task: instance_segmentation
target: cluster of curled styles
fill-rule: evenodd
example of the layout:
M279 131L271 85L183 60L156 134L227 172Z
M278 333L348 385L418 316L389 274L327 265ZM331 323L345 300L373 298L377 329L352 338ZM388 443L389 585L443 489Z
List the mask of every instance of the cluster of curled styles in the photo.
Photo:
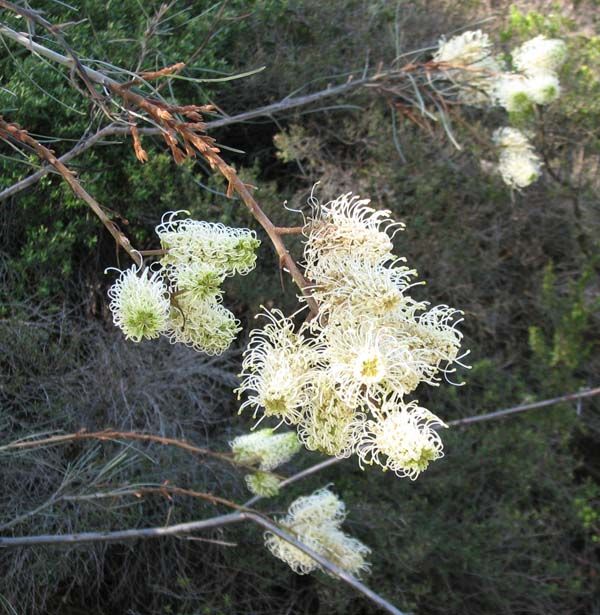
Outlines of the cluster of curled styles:
M368 206L369 201L347 194L325 205L315 204L306 225L305 264L313 297L319 305L318 315L302 324L297 332L292 320L277 310L266 311L267 323L262 329L254 330L244 356L240 396L247 395L239 410L252 409L255 418L260 414L297 427L299 438L307 448L341 458L356 454L361 466L375 464L400 476L414 479L434 460L442 456L442 442L436 430L445 426L438 417L407 398L421 382L437 386L442 378L455 371L454 363L461 365L459 351L462 335L456 328L461 313L445 305L433 307L408 295L416 273L392 254L392 236L404 226L393 221L388 211L377 211Z
M226 227L222 224L188 219L178 219L179 212L168 212L156 229L164 253L159 263L154 263L149 267L134 267L120 272L120 276L109 290L110 306L114 322L130 340L138 342L144 339L155 339L164 334L172 343L182 343L198 351L213 355L220 354L228 348L240 329L239 322L232 313L222 305L222 285L226 277L250 272L256 264L256 250L260 244L253 230Z
M371 550L360 541L344 533L341 526L346 516L345 505L337 496L327 489L322 489L309 496L300 497L292 503L285 517L277 520L280 527L311 549L329 560L345 571L358 576L370 569L366 559ZM265 544L272 554L286 563L298 574L308 574L320 568L319 564L298 548L268 531L265 535Z
M229 443L232 450L234 459L237 463L247 466L252 466L257 469L246 476L245 481L248 488L253 494L263 497L273 497L279 493L280 479L271 471L288 462L302 448L295 432L288 432L277 434L270 428L265 428L252 433L239 436Z
M476 106L501 106L509 113L509 117L520 123L531 117L536 106L545 106L558 99L561 91L558 72L566 59L567 51L565 41L538 36L526 42L511 52L509 66L504 60L494 54L493 46L487 35L479 30L466 32L447 40L441 39L433 59L456 86L458 99L465 104ZM500 149L499 172L507 185L519 189L526 187L538 179L541 172L541 162L525 134L510 126L496 130L493 140Z

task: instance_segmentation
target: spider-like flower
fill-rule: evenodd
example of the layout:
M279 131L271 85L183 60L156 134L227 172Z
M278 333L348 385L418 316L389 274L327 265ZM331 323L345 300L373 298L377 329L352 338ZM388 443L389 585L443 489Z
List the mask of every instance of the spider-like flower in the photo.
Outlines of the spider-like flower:
M344 570L356 576L360 576L364 573L369 571L370 567L367 558L372 550L359 540L346 534L341 530L334 527L328 527L323 531L319 532L316 539L325 557Z
M324 488L314 492L308 496L301 496L294 501L289 508L286 522L297 527L302 526L309 528L313 526L320 526L326 523L332 523L337 527L342 523L346 516L346 508L344 502L328 489Z
M414 390L422 380L434 385L433 376L436 370L430 366L416 353L409 348L419 342L410 335L399 334L386 327L378 327L375 323L365 320L358 322L352 319L344 320L341 315L337 322L330 321L324 331L326 346L325 355L329 362L328 370L332 379L339 385L341 397L349 403L361 403L373 397L378 398L392 393L404 395Z
M445 305L439 305L431 308L415 317L407 316L398 312L396 321L389 321L389 326L410 336L409 347L413 352L418 352L419 358L431 366L439 367L441 363L452 364L457 360L463 334L456 328L463 318L456 318L463 313Z
M318 450L326 454L342 458L347 457L353 452L365 415L354 407L343 400L338 387L327 372L323 371L318 373L310 384L308 399L302 418L298 426L298 436L308 450Z
M221 301L223 292L221 285L226 277L223 272L210 263L200 262L192 262L178 265L168 265L165 269L174 291L181 293L186 293L189 297L195 301L204 301L208 300Z
M254 417L262 407L265 416L275 416L289 424L297 424L301 417L301 410L306 402L306 385L310 378L310 371L318 359L318 353L314 345L308 342L300 335L294 332L294 323L278 310L264 312L269 322L262 329L252 330L242 365L242 381L237 391L240 398L243 392L250 393L247 399L241 406L239 412L248 407L254 408Z
M543 105L547 105L559 98L561 90L559 80L554 74L546 73L533 74L528 78L529 88L529 94L531 98L536 104Z
M494 97L497 102L510 113L520 113L528 111L532 108L533 101L531 84L528 78L519 74L511 74L507 73L502 75L494 84Z
M341 568L352 574L359 574L369 568L365 559L371 551L363 543L345 534L340 528L346 514L344 503L327 489L322 489L309 496L302 497L293 502L288 511L288 515L277 521L281 527L317 553L331 560ZM284 561L298 574L306 574L321 567L301 550L268 531L265 535L265 543L274 556Z
M308 236L305 244L304 253L306 264L306 275L317 282L323 274L327 272L331 260L349 258L374 264L386 262L392 258L392 240L394 233L404 228L404 224L393 221L388 210L378 211L369 206L370 200L347 193L328 203L315 207L312 218L308 221Z
M560 85L557 77L549 73L541 73L528 76L517 74L505 74L496 82L494 90L495 97L499 104L510 112L526 112L531 109L533 103L541 105L548 105L560 96Z
M468 31L447 40L442 36L438 44L438 49L434 55L434 61L440 63L447 63L460 66L473 66L485 61L492 56L492 44L488 35L480 30Z
M441 420L427 409L419 407L415 400L407 404L399 401L384 404L376 419L367 422L363 436L358 448L358 454L362 463L371 464L375 463L394 472L401 477L408 477L413 481L428 467L429 463L443 456L443 446L439 435L433 427L447 427Z
M328 267L312 290L312 294L320 305L320 312L325 315L334 310L350 310L356 316L380 317L416 303L404 294L411 286L410 281L416 274L416 270L403 266L395 266L397 261L390 263L388 267L378 264L373 264L362 260L334 258L329 260Z
M164 214L160 225L156 226L156 232L160 238L162 247L169 251L161 260L162 264L167 265L172 264L176 265L203 262L209 263L214 267L227 275L239 274L243 275L249 273L256 265L256 250L260 244L255 232L247 229L235 228L228 227L220 223L213 223L188 219L177 219L177 215L183 212L169 212Z
M448 65L444 72L459 86L459 99L466 104L477 105L489 103L491 91L495 77L502 70L499 62L492 53L492 45L488 35L479 30L474 31L467 31L448 40L444 38L440 39L438 49L433 58L434 62Z
M526 136L516 128L504 127L494 131L493 140L501 149L499 161L499 170L505 183L511 187L524 188L538 179L541 173L541 161Z
M295 432L287 432L275 435L270 427L252 433L239 436L229 443L233 452L235 461L246 465L257 464L261 470L266 471L272 470L290 460L300 449L301 445Z
M154 339L159 337L168 327L170 305L168 291L160 272L152 271L148 268L140 270L134 266L132 268L122 271L120 276L107 292L111 301L109 306L113 315L114 324L123 331L127 339L138 342L144 339Z
M231 312L222 305L214 301L208 300L200 301L196 300L183 293L174 300L171 310L169 328L167 335L172 343L180 342L199 351L212 355L222 354L231 344L240 330L239 322Z
M245 476L246 485L250 492L261 497L274 497L279 494L280 485L280 481L276 476L269 472L258 471L256 472Z
M534 75L542 73L554 73L559 70L565 61L567 56L567 48L565 42L559 39L549 39L542 35L540 35L526 42L518 48L514 50L512 54L513 62L516 68L528 75Z

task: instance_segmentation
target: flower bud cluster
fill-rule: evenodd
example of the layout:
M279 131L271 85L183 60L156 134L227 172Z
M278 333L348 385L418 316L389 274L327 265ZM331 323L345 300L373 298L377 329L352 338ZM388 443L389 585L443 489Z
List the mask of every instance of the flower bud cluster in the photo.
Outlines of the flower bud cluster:
M290 460L302 447L295 432L287 432L276 435L271 427L236 437L230 444L236 462L248 466L252 465L257 467L257 471L245 477L246 484L251 492L262 497L272 497L278 493L279 487L279 479L270 472Z
M268 322L263 328L251 332L251 341L245 353L239 395L247 394L240 411L252 407L255 419L259 413L297 427L298 436L307 448L338 457L358 456L360 464L376 464L413 479L433 460L442 456L442 443L434 428L444 426L440 419L406 398L421 383L438 386L441 374L453 373L452 364L458 363L462 335L456 328L459 312L445 305L433 307L412 298L409 293L416 273L392 254L392 233L401 228L386 211L377 211L368 206L368 201L346 194L333 201L315 208L308 222L305 246L306 274L312 283L312 295L319 305L319 314L296 330L292 321L277 310L267 311Z
M458 97L463 103L479 106L501 106L511 114L517 114L521 117L526 117L536 105L547 105L559 98L561 92L558 72L567 57L566 43L559 39L549 39L543 36L537 36L512 51L512 63L515 71L503 69L502 62L494 57L491 43L487 35L478 30L465 32L448 40L441 39L434 59L458 88ZM539 178L541 165L540 160L529 143L521 147L508 147L500 142L507 140L501 135L502 131L515 129L499 129L495 135L495 141L501 148L499 171L505 183L514 188L524 188Z
M128 339L138 342L144 339L154 339L164 334L172 343L181 343L211 355L220 354L228 348L240 329L239 322L232 313L222 305L223 290L221 286L225 278L237 274L246 274L254 268L256 261L256 250L260 243L253 231L227 227L222 224L176 218L180 212L168 212L155 229L165 252L159 263L145 269L133 267L122 272L119 278L109 291L114 323L122 329Z
M326 558L344 570L357 576L369 569L367 558L371 550L360 541L344 533L341 526L346 516L345 504L328 489L322 489L309 496L300 497L292 503L285 517L277 520L279 525L294 537L320 555ZM321 568L318 563L298 548L268 531L265 535L265 544L274 556L285 562L298 574L307 574Z

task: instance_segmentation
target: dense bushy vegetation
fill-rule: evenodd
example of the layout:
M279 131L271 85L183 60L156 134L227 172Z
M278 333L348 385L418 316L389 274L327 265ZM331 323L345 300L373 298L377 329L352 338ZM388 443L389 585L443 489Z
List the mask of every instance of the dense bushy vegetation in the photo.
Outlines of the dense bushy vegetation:
M541 181L521 193L510 191L492 170L495 156L489 137L498 119L477 109L451 115L458 151L439 126L430 132L392 113L385 99L364 91L215 132L220 143L244 152L225 152L246 180L258 186L257 199L278 225L299 224L297 215L285 208L303 208L314 182L322 201L352 189L407 223L395 247L428 280L427 299L462 308L472 370L461 374L467 386L432 388L419 399L443 418L453 419L598 385L598 286L600 70L597 1L583 2L495 3L494 19L483 26L506 49L540 33L563 38L569 43L569 59L561 75L564 97L534 117L511 118L533 129L546 166ZM587 400L578 413L570 403L500 421L450 430L445 436L446 456L413 482L378 472L363 473L351 459L290 488L264 508L280 514L293 498L331 482L349 507L351 532L374 550L370 584L402 609L419 613L585 614L599 611L600 537L600 418L598 401ZM167 343L127 344L113 328L107 311L105 267L117 264L113 239L56 174L0 204L0 432L3 441L51 430L126 428L179 436L218 448L249 427L249 417L237 417L233 389L244 339L223 358L206 358ZM215 103L230 114L258 107L288 95L320 89L409 50L435 45L438 37L490 15L487 3L419 0L415 3L296 0L174 2L161 26L151 25L160 2L82 0L76 12L50 0L35 4L57 23L77 21L65 30L78 54L135 70L152 70L186 59L203 43L202 53L185 74L208 81L175 80L174 95L182 102ZM64 549L42 547L0 554L0 609L7 613L375 613L376 608L322 573L299 578L265 550L256 527L219 530L194 540L175 539ZM0 458L0 526L45 503L62 483L65 490L163 481L244 499L243 484L231 469L153 445L81 444ZM199 163L176 166L158 139L144 138L150 161L137 162L128 139L112 139L72 161L73 170L141 249L154 248L153 228L165 210L187 209L196 218L255 228L247 210L224 196L226 186ZM65 82L65 74L7 41L0 52L0 113L35 134L60 138L50 146L62 154L90 125L87 100ZM122 507L119 501L60 500L4 529L18 535L143 526L201 518L215 511L215 506L177 496L144 498ZM228 281L228 305L247 326L261 304L294 305L294 289L286 278L283 290L272 248L264 241L254 273ZM24 160L2 145L0 190L29 174L36 158ZM304 452L292 468L311 465L319 456ZM241 79L209 81L263 67L263 71Z

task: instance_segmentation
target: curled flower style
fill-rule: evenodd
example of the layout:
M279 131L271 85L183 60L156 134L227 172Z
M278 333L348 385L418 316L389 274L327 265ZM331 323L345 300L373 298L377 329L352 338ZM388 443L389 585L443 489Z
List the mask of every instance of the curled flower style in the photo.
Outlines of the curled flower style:
M258 471L256 472L245 476L245 480L248 490L255 495L268 498L278 495L280 487L280 481L276 476L269 472Z
M526 136L516 128L504 127L495 131L493 137L494 141L501 149L499 160L499 170L505 183L511 187L524 188L538 179L541 173L541 161Z
M367 558L372 550L359 540L346 534L340 529L333 527L328 527L323 531L319 532L316 538L320 548L328 559L341 568L349 573L359 577L364 573L368 572L370 568Z
M346 514L344 503L326 488L308 496L302 497L293 502L288 511L288 515L277 521L281 527L317 553L329 559L338 566L349 573L359 575L370 568L365 558L371 553L369 548L358 540L345 534L340 528ZM307 574L321 567L301 550L268 531L265 535L265 544L274 556L285 562L298 574Z
M567 48L565 42L559 39L549 39L542 35L540 35L526 42L518 48L513 51L512 56L513 62L516 68L528 75L534 75L542 73L547 74L553 74L557 72L566 60L567 54Z
M264 534L265 545L273 556L283 561L296 573L300 575L304 575L313 572L319 568L319 564L311 557L293 545L276 535L269 532ZM296 535L296 537L308 547L318 553L319 543L311 536L304 536ZM291 528L280 522L281 528L294 535Z
M493 54L492 44L488 35L479 30L474 31L468 31L447 40L443 38L439 41L438 49L433 58L433 62L449 65L445 69L445 73L455 82L459 89L458 98L466 104L477 106L490 103L490 93L493 87L496 76L502 70L499 62Z
M267 471L274 469L290 460L302 447L295 432L288 432L275 435L270 427L252 433L239 436L229 443L236 461L245 465L258 464L260 470Z
M146 339L156 339L168 328L170 306L168 291L161 273L156 271L152 272L149 268L138 270L134 265L132 268L122 271L120 276L108 291L108 295L111 300L109 306L113 316L114 324L122 330L126 338L136 342Z
M168 212L163 217L160 225L156 226L156 232L160 238L162 247L169 252L160 260L163 265L177 265L198 262L207 262L226 275L247 274L256 266L256 250L260 244L255 232L247 229L235 228L228 227L220 223L212 223L188 219L177 219L177 215L183 212Z
M204 301L208 300L221 301L223 292L221 285L226 277L224 273L212 264L203 262L192 262L178 265L168 265L166 268L167 274L172 284L173 288L176 292L185 293L195 301Z
M365 418L364 414L343 400L338 387L327 372L319 372L310 384L308 399L303 416L298 426L298 437L308 450L317 450L329 455L344 458L350 456L354 449L360 431Z
M411 351L411 346L418 346L418 341L403 332L396 336L388 327L378 327L375 323L368 321L357 322L352 320L347 321L340 319L336 322L329 322L324 331L326 346L325 355L329 362L328 370L332 378L339 385L342 397L350 403L360 403L372 398L379 398L392 393L404 395L414 390L422 380L434 385L433 377L436 370L426 363L418 352Z
M397 228L386 212L379 216L360 198L343 195L322 208L306 228L305 258L313 297L319 306L317 317L308 320L296 332L292 321L277 310L267 313L268 321L264 329L251 332L251 341L244 355L242 384L237 391L249 394L239 410L252 406L255 418L260 411L262 418L272 416L297 427L298 438L307 448L342 458L367 449L363 443L374 423L382 421L382 408L388 408L390 398L405 404L404 398L422 383L438 386L442 372L446 376L454 371L453 364L461 365L459 353L462 335L457 329L460 312L444 305L429 307L429 303L415 300L409 294L416 272L403 264L405 259L393 258L389 231ZM508 128L503 137L515 149L530 150L526 138Z
M308 223L309 231L304 250L307 277L318 281L322 274L327 272L331 259L345 258L360 259L373 264L382 263L392 258L393 245L388 232L392 229L392 234L404 228L404 224L393 221L388 210L378 211L369 206L370 200L347 193L328 203L314 207L313 214Z
M320 311L326 314L335 310L350 310L356 316L383 316L411 306L416 302L404 294L411 286L410 281L416 274L416 270L403 266L396 266L396 261L392 262L388 267L359 260L335 258L329 260L328 268L313 287L312 294L320 305Z
M302 496L296 499L291 505L288 510L288 514L284 521L288 524L297 528L304 526L307 529L313 526L320 526L327 523L332 523L337 527L343 522L346 516L346 508L344 502L328 489L323 488L308 496Z
M380 416L375 420L368 420L361 441L358 446L358 454L361 462L369 465L375 463L387 470L391 470L401 477L407 477L414 480L428 467L429 463L443 456L443 447L441 439L434 427L447 427L442 421L427 409L419 407L416 401L405 404L401 401L384 404L379 412Z
M278 310L264 312L269 322L262 330L253 330L250 335L251 339L245 352L242 367L242 382L237 391L239 397L244 393L249 393L248 399L240 406L240 413L247 407L254 407L254 417L261 407L265 416L275 416L289 424L297 424L301 418L301 410L306 402L306 385L310 378L311 370L318 360L318 352L314 345L295 332L293 322Z
M457 316L463 314L459 310L443 305L435 306L413 318L406 318L403 314L394 322L390 322L390 327L397 328L410 336L409 347L413 352L418 352L421 359L431 366L439 368L442 363L449 365L457 361L463 335L456 327L463 320Z
M214 301L196 301L184 294L175 299L171 309L169 329L167 334L172 344L178 342L197 350L212 355L222 354L231 344L240 329L239 322L231 312L222 305Z

